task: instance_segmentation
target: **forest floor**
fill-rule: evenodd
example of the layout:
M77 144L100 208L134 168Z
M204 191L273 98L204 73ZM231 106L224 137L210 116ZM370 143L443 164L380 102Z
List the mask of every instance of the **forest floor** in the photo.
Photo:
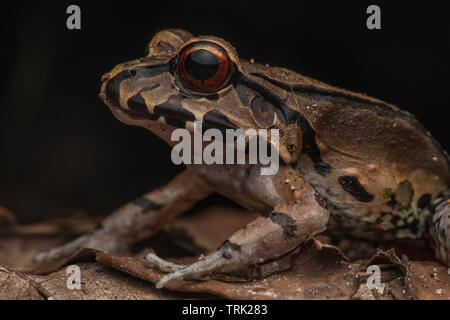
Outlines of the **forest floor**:
M304 299L349 299L372 300L381 299L450 300L450 269L433 260L432 250L421 243L394 243L375 246L370 243L352 240L343 240L336 243L324 235L310 240L282 261L287 267L285 271L277 272L262 279L247 281L236 279L229 281L206 279L202 281L175 281L168 283L164 289L156 289L154 284L163 274L147 267L144 258L148 252L155 252L160 256L176 262L193 261L202 255L215 249L232 233L253 219L256 215L239 209L226 207L211 207L182 217L155 236L136 245L131 256L123 257L90 249L82 249L70 258L40 265L33 264L32 257L38 253L52 248L94 228L100 219L76 218L48 221L30 225L22 225L16 222L14 215L0 207L0 299L165 299ZM81 283L78 290L69 284L75 265L79 267ZM368 266L378 266L380 271L380 284L376 286L375 279Z

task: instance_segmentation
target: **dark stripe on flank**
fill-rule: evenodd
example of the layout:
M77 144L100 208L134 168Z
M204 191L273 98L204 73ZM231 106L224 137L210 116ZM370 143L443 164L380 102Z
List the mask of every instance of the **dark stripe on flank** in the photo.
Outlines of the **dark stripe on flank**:
M386 103L378 102L362 97L354 95L350 93L337 90L322 88L316 86L310 85L295 84L293 85L288 84L272 79L261 73L250 73L251 75L265 80L276 86L285 90L310 94L317 94L321 98L331 97L336 98L343 98L355 102L366 104L365 108L375 111L378 115L388 115L390 116L404 119L410 122L419 123L415 117L415 116L405 111L395 109ZM350 104L352 106L357 106L358 108L365 107L360 105Z
M340 184L343 188L344 190L350 194L357 200L361 202L369 202L373 200L373 195L369 194L360 183L356 177L352 176L342 176L338 178L339 185Z
M144 197L139 197L141 198L137 198L133 203L138 206L142 208L142 213L145 213L151 210L156 210L162 207L161 205L157 204L149 199Z
M276 212L270 212L263 215L265 217L271 219L271 221L281 226L281 227L286 238L290 238L295 237L295 233L297 229L297 227L294 219L293 219L288 215L284 213Z
M301 128L302 132L302 152L307 154L309 158L313 161L316 172L321 175L324 176L331 171L331 167L329 164L322 160L319 149L316 143L314 130L312 129L310 125L304 117L299 117L295 123Z
M354 95L350 93L337 90L322 88L316 86L299 84L291 85L272 79L261 73L250 73L250 75L263 79L276 86L287 91L297 93L305 93L319 100L323 99L336 101L356 109L364 109L373 111L378 115L401 119L416 126L423 134L430 138L431 142L436 149L447 157L447 166L450 167L450 158L446 155L445 151L437 140L432 137L429 132L417 119L413 114L403 110L394 108L394 107L386 103L379 101L374 101L370 99Z
M271 103L276 107L275 110L281 122L286 126L295 123L302 131L302 152L308 155L309 158L313 161L316 172L323 176L330 172L332 168L329 164L322 160L319 149L314 138L316 137L315 132L304 116L299 112L290 108L277 96L255 81L240 73L238 80L241 84L245 85L249 88L256 91L266 99L270 103Z

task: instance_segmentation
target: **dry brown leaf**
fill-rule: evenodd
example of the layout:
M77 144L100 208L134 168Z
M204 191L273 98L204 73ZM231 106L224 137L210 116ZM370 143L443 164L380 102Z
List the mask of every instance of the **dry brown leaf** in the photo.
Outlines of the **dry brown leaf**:
M390 289L392 294L396 299L403 300L450 300L450 279L449 268L443 266L436 262L410 262L408 265L408 276L403 279L390 283Z
M69 276L64 268L48 275L29 275L27 276L39 286L41 292L45 295L47 299L64 300L156 300L180 299L181 298L166 290L157 290L151 285L145 283L137 279L95 263L88 263L84 262L75 264L80 267L81 289L69 289L67 285L67 280Z
M445 267L436 262L424 262L410 261L405 256L399 257L394 250L379 250L371 258L351 263L340 250L333 246L327 237L317 237L323 241L313 240L303 245L301 251L291 256L292 268L261 280L246 282L228 282L215 280L201 281L175 281L168 284L169 290L156 290L151 282L157 282L162 275L158 272L148 268L142 258L153 248L157 252L165 251L166 257L184 256L179 253L196 252L185 248L194 248L208 252L215 249L234 232L253 219L256 215L240 209L212 207L180 218L165 230L163 239L151 238L142 245L141 251L133 257L120 257L90 249L81 249L72 257L33 266L30 259L37 253L62 244L75 235L91 229L99 221L74 219L45 222L27 226L18 225L7 211L0 212L0 225L3 220L0 244L0 261L4 266L0 271L0 297L15 299L40 299L51 296L60 299L133 299L169 299L173 297L195 297L203 293L208 298L215 296L233 299L417 299L449 299L449 276ZM65 266L71 264L83 266L82 271L86 276L83 291L71 292L65 286ZM366 290L365 281L368 275L365 271L368 265L380 265L383 289L377 292ZM179 263L191 262L196 258L170 259ZM100 265L106 265L128 274L123 274ZM99 284L95 282L95 275L103 277ZM167 241L172 242L170 247Z
M326 245L319 247L311 240L304 246L300 252L292 257L292 268L288 271L272 275L264 279L247 282L227 282L215 280L197 281L171 281L165 286L170 290L186 292L208 293L230 299L350 299L359 287L358 274L359 265L346 262L339 249ZM147 281L156 282L162 277L161 273L147 267L144 260L130 257L120 257L98 252L96 260L100 263Z
M0 300L41 300L45 299L43 295L38 290L36 285L26 277L17 272L12 269L0 265Z

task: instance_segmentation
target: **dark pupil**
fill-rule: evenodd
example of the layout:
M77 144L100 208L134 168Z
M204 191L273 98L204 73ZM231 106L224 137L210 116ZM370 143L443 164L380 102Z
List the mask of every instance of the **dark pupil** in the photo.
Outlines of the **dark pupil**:
M185 68L188 74L193 78L197 80L204 81L210 78L215 75L217 71L219 66L219 62L216 56L209 51L204 49L199 49L189 54L185 61Z

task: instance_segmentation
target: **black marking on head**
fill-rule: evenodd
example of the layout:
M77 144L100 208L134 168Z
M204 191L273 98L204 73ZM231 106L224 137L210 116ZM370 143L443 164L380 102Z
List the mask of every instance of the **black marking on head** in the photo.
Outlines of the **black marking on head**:
M120 86L121 82L131 77L131 74L126 70L119 73L114 77L107 82L105 89L107 101L114 105L115 106L120 107Z
M274 121L275 117L274 115L275 111L275 107L269 102L262 97L256 96L251 103L251 108L253 116L257 123L263 127L268 127L272 125Z
M115 76L108 80L105 89L107 101L117 107L120 107L120 84L125 80L131 78L150 78L163 73L169 71L169 66L166 62L162 64L157 64L146 66L138 66L132 69L124 70L120 72Z
M241 102L244 107L249 107L251 104L252 99L256 96L256 93L252 90L250 89L246 86L239 83L236 83L234 87L235 91L236 91Z
M219 99L219 95L217 94L210 94L206 96L204 96L207 100L212 101L217 101ZM201 97L197 97L195 98L199 98Z
M213 109L205 114L203 118L203 123L201 124L207 128L228 129L238 129L239 127L229 121L227 116L221 112L215 109Z
M142 213L145 213L151 210L156 210L162 207L162 206L156 203L149 199L144 197L139 197L141 198L137 198L133 203L138 206L142 208Z
M142 97L140 93L137 93L137 94L133 96L128 99L127 104L130 110L135 111L140 113L144 113L148 112L144 98Z
M234 251L239 251L241 250L241 246L228 240L226 240L221 246L220 248L224 250L228 249Z
M357 178L353 176L342 176L338 178L338 183L342 186L344 190L350 194L357 200L361 202L368 202L372 201L374 197L366 191Z
M296 224L294 219L293 219L288 215L284 213L276 212L271 212L263 214L264 217L271 219L271 221L281 226L281 227L286 238L291 238L296 236L297 225Z
M429 194L423 194L419 199L417 205L418 208L423 209L429 206L429 205L431 201L431 195Z
M173 126L184 128L186 121L195 121L195 115L191 112L183 107L181 103L183 97L177 96L170 96L167 101L154 107L153 112L157 115L161 116L165 116L166 122L170 125L175 125Z
M165 120L166 124L176 127L181 128L185 128L186 126L186 121L184 120L179 119L175 118L167 117L166 115Z
M140 93L153 90L161 86L159 85L161 84L156 84L151 87L146 87L142 89L135 95L128 99L127 104L130 110L137 112L142 114L149 113L147 107L145 100Z
M282 100L257 82L240 73L239 76L239 82L252 89L258 92L269 102L276 106L275 111L277 113L278 117L283 124L287 126L294 123L302 130L302 153L306 153L311 160L313 161L316 172L321 175L324 176L330 172L332 168L329 164L322 160L318 146L315 139L316 135L310 124L301 113L288 107Z
M322 197L318 192L315 192L314 196L316 201L322 208L327 209L328 209L328 204L326 198Z

